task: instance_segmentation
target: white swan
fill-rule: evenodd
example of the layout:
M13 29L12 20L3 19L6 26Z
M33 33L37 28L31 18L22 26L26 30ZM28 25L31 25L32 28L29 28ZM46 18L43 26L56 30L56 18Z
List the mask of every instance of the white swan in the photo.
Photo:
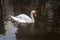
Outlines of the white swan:
M33 15L33 13L36 17L36 11L34 10L32 10L30 14L31 16L31 18L28 16L24 14L21 14L15 17L14 16L10 16L11 18L20 23L34 23L35 21Z

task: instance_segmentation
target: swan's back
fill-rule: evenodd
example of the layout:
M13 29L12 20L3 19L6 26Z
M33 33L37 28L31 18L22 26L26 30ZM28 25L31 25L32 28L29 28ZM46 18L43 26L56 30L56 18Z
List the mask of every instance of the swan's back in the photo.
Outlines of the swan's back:
M31 18L25 14L21 14L17 16L16 17L16 18L20 18L20 19L25 21L26 22L30 22L31 20Z

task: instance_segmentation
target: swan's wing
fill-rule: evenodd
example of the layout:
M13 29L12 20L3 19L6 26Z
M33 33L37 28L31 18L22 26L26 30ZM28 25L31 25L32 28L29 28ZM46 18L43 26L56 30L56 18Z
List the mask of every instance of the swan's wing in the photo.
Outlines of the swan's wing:
M13 16L11 16L12 19L16 21L20 21L20 19Z
M15 16L18 18L25 21L31 21L31 18L28 16L24 14L19 14L21 15Z
M16 17L12 16L11 17L12 19L18 22L25 22L25 21Z

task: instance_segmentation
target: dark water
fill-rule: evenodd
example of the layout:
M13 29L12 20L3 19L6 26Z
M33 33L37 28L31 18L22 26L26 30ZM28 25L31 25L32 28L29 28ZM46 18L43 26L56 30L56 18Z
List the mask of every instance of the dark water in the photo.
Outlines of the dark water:
M16 27L10 27L10 30L9 27L5 29L7 30L4 35L0 35L0 40L60 40L60 28L56 27L52 28L54 27L44 27L42 26L41 28L40 23L36 23L32 24L18 24L18 26Z

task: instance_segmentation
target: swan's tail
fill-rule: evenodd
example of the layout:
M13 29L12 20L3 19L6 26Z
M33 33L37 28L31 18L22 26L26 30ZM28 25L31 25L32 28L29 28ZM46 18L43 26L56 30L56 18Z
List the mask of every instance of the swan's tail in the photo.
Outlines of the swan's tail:
M19 21L20 19L13 16L10 17L15 21Z

